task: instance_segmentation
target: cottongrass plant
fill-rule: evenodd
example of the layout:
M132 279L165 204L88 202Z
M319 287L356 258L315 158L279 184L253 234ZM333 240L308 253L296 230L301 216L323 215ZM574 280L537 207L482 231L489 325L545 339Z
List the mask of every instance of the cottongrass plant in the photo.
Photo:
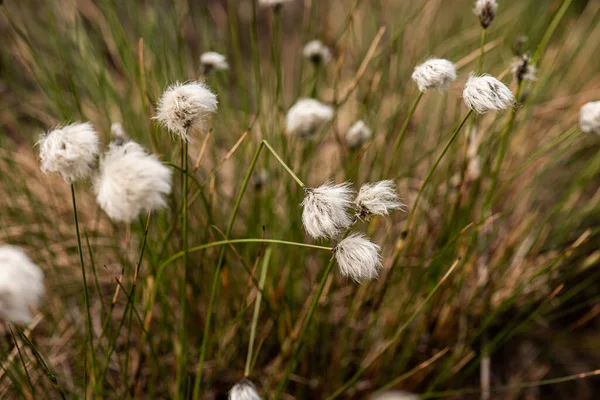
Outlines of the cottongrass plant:
M341 240L334 249L334 253L342 275L350 278L359 283L377 278L382 268L380 247L371 241L363 233L353 233Z
M156 156L147 154L142 146L132 141L123 142L119 140L110 144L108 151L100 158L99 172L95 179L94 188L97 202L113 221L130 223L143 212L148 212L166 207L166 197L171 193L172 185L172 171L160 162Z
M229 392L228 397L229 400L263 400L258 393L255 385L248 379L244 377L239 383L235 384Z
M302 220L305 229L309 235L315 239L332 238L338 237L353 222L347 210L352 206L352 200L354 193L350 183L333 184L329 182L315 188L305 188L305 197L301 205L303 207Z
M32 310L37 308L41 299L45 293L44 284L44 274L40 267L35 264L27 255L23 250L17 247L8 245L0 246L0 319L17 324L26 324L30 323L33 317Z
M305 45L303 49L303 56L314 64L317 65L322 65L326 64L330 61L332 57L330 49L326 46L319 40L312 40Z
M430 59L415 68L411 78L417 85L420 91L424 92L430 89L445 90L456 80L457 76L455 64L448 60L444 59Z
M310 138L320 129L326 124L333 119L334 112L333 108L315 99L308 98L304 98L297 101L289 110L286 116L286 133L289 135L297 135L303 138Z
M363 145L370 140L373 134L372 130L362 119L356 122L349 128L344 137L346 145L351 149L355 149L359 148Z
M258 2L259 6L266 7L279 8L286 4L286 3L290 3L294 0L258 0Z
M477 0L475 3L473 12L478 18L483 29L487 29L492 23L496 16L498 8L498 4L496 0Z
M585 133L594 133L600 135L600 101L586 103L580 110L580 114L579 121L580 129Z
M498 111L507 110L515 104L515 98L512 92L507 86L497 79L488 75L477 76L472 74L468 80L463 91L463 99L466 106L472 110L479 114L484 114L490 111Z
M365 184L360 189L354 202L359 218L368 219L372 216L376 215L383 216L387 216L391 211L400 210L406 205L400 199L396 191L396 185L394 181L390 180L385 180L377 182Z
M213 71L223 71L229 69L229 65L225 56L219 53L215 52L204 52L200 58L200 62L203 68L204 75L211 73Z
M514 61L511 67L512 72L514 81L520 83L524 81L528 81L532 82L537 80L537 71L536 67L532 63L531 58L529 54L523 54Z

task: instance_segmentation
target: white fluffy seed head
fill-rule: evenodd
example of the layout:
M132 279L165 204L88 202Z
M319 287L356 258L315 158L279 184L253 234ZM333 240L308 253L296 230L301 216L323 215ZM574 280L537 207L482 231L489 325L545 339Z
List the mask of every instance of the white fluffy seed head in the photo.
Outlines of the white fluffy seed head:
M45 173L55 172L59 173L66 182L71 184L78 180L89 177L93 172L99 150L99 146L98 137L93 127L90 123L77 123L57 128L41 136L38 143L40 147L40 152L41 170Z
M331 59L332 55L328 47L324 45L321 41L317 40L312 40L305 45L303 50L303 54L305 58L309 60L315 64L324 64L328 63Z
M257 391L256 386L248 379L245 378L241 381L232 387L229 393L228 400L262 400L260 396Z
M289 135L298 135L305 138L309 138L313 135L328 122L332 120L334 112L332 108L314 99L305 98L297 101L289 110L286 117L286 133Z
M346 133L345 138L346 143L349 148L354 149L361 147L365 143L372 137L372 130L367 126L363 120L359 120L352 125Z
M537 71L536 67L531 64L531 60L529 54L525 54L517 58L516 58L511 67L514 79L518 82L526 81L533 81L537 80Z
M124 141L128 140L128 136L119 122L116 122L111 124L111 133L115 140L120 141Z
M44 293L44 275L41 269L35 264L31 260L21 249L13 246L5 245L0 247L0 319L19 324L26 324L30 322L32 318L32 314L31 309L37 307Z
M170 169L164 165L153 155L148 155L141 145L131 141L123 143L116 142L111 144L108 151L101 157L99 172L95 179L94 186L97 203L113 221L130 223L143 211L148 212L152 210L163 208L167 205L166 197L171 192L172 182L172 174Z
M402 209L405 205L400 199L396 191L396 185L394 181L390 180L384 180L382 181L366 184L361 187L355 200L355 206L359 217L368 219L372 215L388 216L391 211Z
M328 182L316 188L305 188L306 195L301 205L303 208L302 219L305 229L310 236L316 239L323 238L335 238L353 222L348 212L348 208L352 206L352 198L354 194L350 183L333 184Z
M198 82L184 83L186 84L177 83L169 87L163 94L157 106L156 114L154 118L158 120L161 125L165 127L171 132L179 136L189 142L191 130L196 129L203 130L209 116L217 111L217 97L204 83Z
M595 133L600 135L600 101L596 101L594 102L590 102L586 104L581 108L580 113L580 118L579 122L580 128L584 133Z
M259 6L266 7L280 7L287 3L291 2L293 0L259 0L258 2Z
M213 70L229 70L229 64L228 64L225 56L219 53L215 52L206 52L201 55L200 60L201 63L204 68L205 72L208 73Z
M497 79L488 75L477 76L471 75L468 80L463 91L463 98L466 106L477 113L482 114L492 111L506 110L514 105L515 101L514 95L507 86Z
M371 400L419 400L419 397L416 395L408 392L400 391L389 391L380 394L371 398Z
M445 59L431 59L416 67L412 75L412 79L418 86L420 91L424 92L429 89L433 89L444 90L455 81L457 76L455 64Z
M360 233L353 233L338 243L334 250L336 259L342 275L350 278L359 283L368 280L372 280L378 277L379 273L382 268L380 251L380 247L371 241L364 235Z
M497 0L476 0L474 8L474 13L478 18L482 27L485 29L489 27L493 21L497 13L498 5Z

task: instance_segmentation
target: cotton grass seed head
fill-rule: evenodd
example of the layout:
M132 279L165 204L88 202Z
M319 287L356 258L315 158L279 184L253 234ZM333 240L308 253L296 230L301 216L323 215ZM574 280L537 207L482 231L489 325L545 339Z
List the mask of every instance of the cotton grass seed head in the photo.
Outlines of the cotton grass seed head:
M456 66L450 61L443 59L431 59L416 67L412 75L412 79L418 86L420 91L424 92L430 89L444 90L455 81L457 76L456 71Z
M302 203L303 210L302 217L303 224L305 229L310 236L316 239L325 238L335 238L353 222L348 212L348 208L352 206L352 200L354 193L350 183L333 184L328 182L316 188L305 188L306 195Z
M331 52L328 47L324 45L321 41L317 40L312 40L305 45L303 50L303 54L306 59L310 60L313 64L317 65L324 64L328 63L331 59Z
M50 173L54 172L59 173L67 183L72 184L78 180L89 177L93 172L99 150L99 146L98 137L93 127L90 123L77 123L57 128L41 136L39 141L40 151L41 170L45 173Z
M529 54L524 54L516 59L513 63L511 67L514 79L518 82L527 81L533 81L537 80L537 71L535 67L531 64L531 60Z
M478 18L482 27L486 29L490 26L494 19L496 15L498 7L498 4L496 0L476 0L474 8L474 13Z
M141 145L131 141L123 143L113 143L109 146L109 150L101 157L99 172L94 183L94 189L98 205L102 208L113 221L129 223L135 219L140 213L162 208L167 205L166 198L171 191L172 183L172 171L164 165L153 155L148 155Z
M342 275L351 278L358 283L368 280L372 280L378 277L379 273L382 268L380 251L380 247L371 241L364 235L360 233L353 233L338 243L334 250L336 259Z
M328 122L333 119L333 110L330 106L326 105L315 99L304 98L297 101L289 110L286 117L286 131L288 135L298 135L304 138L309 138L313 135Z
M419 397L416 395L408 392L400 391L387 391L371 398L371 400L419 400Z
M366 184L361 187L355 200L355 205L358 217L367 219L374 215L387 216L392 211L401 209L404 205L400 200L396 190L396 185L394 181L390 180L384 180L378 182Z
M32 314L31 309L37 307L41 298L44 293L44 275L41 269L35 264L31 260L22 250L13 246L5 245L0 247L0 319L19 324L28 324L32 319Z
M345 136L345 140L348 147L352 149L356 149L360 147L368 141L372 136L372 130L367 126L363 120L359 120L352 125L347 132Z
M595 133L600 135L600 101L596 101L594 102L590 102L586 104L581 108L580 113L580 118L579 122L580 128L584 133Z
M289 3L293 0L258 0L258 2L259 6L264 7L270 7L278 9L287 3Z
M215 52L205 52L200 56L200 61L204 69L204 73L207 74L214 70L229 70L229 64L228 64L225 56L219 53Z
M471 75L468 80L463 91L463 98L465 103L468 108L480 114L486 113L490 111L499 111L508 109L514 105L515 101L514 95L507 86L497 79L488 75L477 76Z
M229 393L228 400L262 400L260 396L257 391L256 387L251 381L244 377L240 382L233 386Z
M191 130L196 129L203 130L207 120L211 114L217 112L217 97L204 83L198 82L184 83L177 83L169 87L163 94L157 106L156 114L154 118L158 120L160 124L166 128L171 132L186 141L190 141L190 136Z

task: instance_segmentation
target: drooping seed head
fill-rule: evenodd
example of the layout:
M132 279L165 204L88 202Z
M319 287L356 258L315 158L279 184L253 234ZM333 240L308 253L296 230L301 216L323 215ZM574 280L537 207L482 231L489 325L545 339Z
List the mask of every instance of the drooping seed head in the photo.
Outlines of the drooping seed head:
M579 122L580 128L584 133L595 133L600 135L600 101L596 101L594 102L590 102L586 104L581 108L580 113L580 118Z
M148 155L142 146L132 141L125 142L114 142L110 144L109 149L101 158L99 172L95 179L94 188L98 205L102 208L113 221L130 223L141 213L166 207L167 203L166 198L171 191L172 185L172 172L153 155Z
M335 238L352 223L352 219L348 213L348 209L352 206L352 198L354 194L350 183L333 184L328 182L316 188L305 188L306 195L302 203L303 210L302 217L303 224L305 229L310 236L316 239L325 238Z
M331 59L331 52L328 47L324 45L321 41L317 40L312 40L305 45L303 50L303 54L306 59L310 60L313 64L317 65L322 64L327 64Z
M0 319L19 324L26 324L32 321L32 309L37 307L44 293L44 275L41 269L35 264L31 260L21 249L13 246L5 245L0 247Z
M336 259L342 275L350 278L359 283L368 280L372 280L378 277L379 273L382 268L380 250L379 246L371 241L364 235L360 233L353 233L338 243L334 250Z
M45 173L55 172L60 174L67 183L72 184L78 180L88 178L93 172L99 150L98 137L93 127L90 123L77 123L57 128L41 136L38 142L40 149L41 170Z
M478 18L482 27L486 29L490 26L494 19L497 13L498 5L497 0L476 0L474 8L474 13Z
M225 56L219 53L215 52L205 52L200 56L200 61L204 69L205 74L207 74L214 70L229 70L229 64L228 64Z
M186 84L177 83L169 87L163 94L158 104L156 114L154 118L158 120L160 124L166 128L171 132L186 141L190 141L190 134L192 129L204 129L206 122L210 115L217 111L217 97L204 83L196 82L184 83Z
M514 79L518 82L529 81L533 81L537 80L537 71L535 67L531 63L530 55L526 53L515 59L511 67Z
M482 114L492 111L498 111L505 110L513 106L515 102L514 95L508 87L497 79L488 75L477 76L471 75L468 80L463 91L463 99L467 107L476 112Z
M229 393L228 398L230 400L262 400L260 396L257 391L256 387L249 379L245 378L240 381L240 382L233 386Z
M418 86L420 91L424 92L430 89L444 90L455 81L457 76L455 64L445 59L431 59L416 67L412 75L412 79Z
M360 147L368 141L372 136L372 130L367 126L363 120L359 120L352 125L347 132L345 136L346 145L352 149L356 149Z
M333 109L329 106L322 103L317 100L305 98L300 100L289 109L286 118L286 133L289 135L298 135L304 138L309 138L313 135L328 122L332 120L333 116Z
M402 209L405 205L400 199L396 191L396 185L394 181L390 180L384 180L382 181L366 184L361 187L355 200L355 205L358 216L367 219L374 215L387 216L391 211Z

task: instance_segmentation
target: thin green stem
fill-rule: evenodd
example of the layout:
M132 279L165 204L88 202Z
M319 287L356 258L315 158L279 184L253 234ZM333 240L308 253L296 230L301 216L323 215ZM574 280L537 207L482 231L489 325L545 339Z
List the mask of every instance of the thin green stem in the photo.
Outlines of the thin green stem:
M204 362L206 355L209 339L212 315L221 271L223 265L226 247L221 250L214 274L213 279L207 313L204 328L199 359L196 374L196 379L194 384L193 397L194 400L199 399ZM256 151L246 175L234 206L225 234L225 239L229 238L243 197L262 149L265 142L263 141Z
M305 185L299 178L283 160L279 155L272 147L268 142L267 140L263 140L262 143L273 155L277 160L286 170L298 184L298 185L304 189Z
M32 395L35 397L35 389L32 383L26 364L19 346L11 326L12 325L8 324L9 329L14 342L18 352L19 357L24 369L28 383L29 386L31 390Z
M249 342L244 375L246 377L250 376L251 370L253 350L260 309L263 291L272 250L269 246L265 251L264 259L262 263L259 287L257 291L252 322Z
M93 336L88 289L82 249L81 240L78 223L78 217L74 184L71 184L71 189L73 209L78 248L79 257L83 280L85 304L86 308L87 326L87 339L89 342L91 353L92 379L92 384L95 392L96 390L96 373L95 354L93 342Z
M473 112L472 110L469 110L463 118L453 133L449 140L440 154L433 165L420 188L407 220L405 231L409 230L420 200L426 187L442 159L458 135L458 134L464 125Z
M551 23L546 31L539 44L536 50L532 59L532 63L538 66L541 59L549 42L558 26L560 22L566 13L567 10L573 1L574 0L564 0L560 8L557 12Z
M411 120L423 96L424 92L420 91L412 105L406 118L399 134L394 143L391 157L388 157L387 164L386 168L384 170L384 174L383 178L388 177L391 169L393 165L392 161L397 154L403 141L409 126Z
M350 387L392 346L397 342L406 330L419 314L423 308L427 305L434 295L457 267L459 263L457 259L428 295L388 342L369 360L353 375L351 379L331 395L327 397L327 400L332 400L338 397Z
M483 28L481 32L480 51L479 59L478 60L478 65L477 74L480 75L483 71L484 59L485 53L485 49L486 37L487 29Z

